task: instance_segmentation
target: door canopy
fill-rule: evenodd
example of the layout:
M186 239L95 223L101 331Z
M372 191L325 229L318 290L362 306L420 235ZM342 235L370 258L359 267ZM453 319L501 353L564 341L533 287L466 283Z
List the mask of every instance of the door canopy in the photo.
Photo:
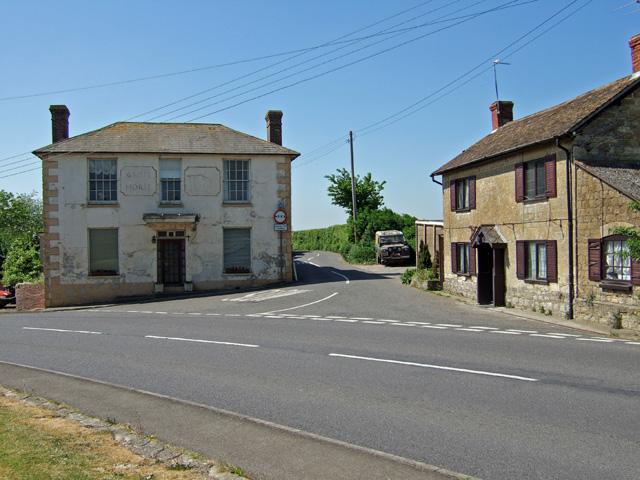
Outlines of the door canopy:
M476 227L470 239L471 244L475 249L482 245L488 245L494 248L505 248L507 243L506 239L502 235L495 225L481 225L483 226Z

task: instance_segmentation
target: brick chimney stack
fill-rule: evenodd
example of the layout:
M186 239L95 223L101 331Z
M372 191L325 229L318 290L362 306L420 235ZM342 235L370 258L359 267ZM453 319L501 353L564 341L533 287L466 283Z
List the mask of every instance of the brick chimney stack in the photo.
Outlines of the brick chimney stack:
M492 130L495 130L505 125L513 120L513 102L509 101L497 101L490 104L490 109L492 116Z
M640 72L640 34L635 34L629 41L629 45L631 49L632 63L632 69L634 73Z
M52 144L69 138L69 120L70 112L66 105L51 105L49 109L51 113L52 121Z
M269 110L266 114L265 118L266 122L267 130L267 140L272 143L282 145L282 118L283 114L282 111L276 110Z

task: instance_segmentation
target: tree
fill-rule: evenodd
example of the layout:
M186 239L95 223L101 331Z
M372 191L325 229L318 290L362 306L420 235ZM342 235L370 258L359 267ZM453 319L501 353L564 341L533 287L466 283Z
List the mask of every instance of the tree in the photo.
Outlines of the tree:
M11 245L9 249L3 265L2 283L6 285L14 285L21 282L30 282L37 281L40 276L41 266L37 244L25 238L17 238Z
M366 210L376 211L385 203L381 193L384 188L386 181L379 182L372 179L372 175L369 171L362 179L357 174L355 179L356 187L356 205L358 212ZM333 204L344 208L347 214L351 214L352 210L351 175L345 168L337 169L337 173L325 176L329 181L328 192Z
M614 234L623 235L627 236L627 243L629 251L629 255L636 261L640 261L640 230L633 227L618 227L612 230ZM640 212L640 202L634 201L629 206L632 211L636 212Z
M428 247L422 239L420 242L420 246L417 265L418 269L430 269L432 266L432 262L430 253Z
M27 240L31 242L36 242L37 235L42 231L42 202L33 194L22 194L16 195L0 189L0 258L6 256L11 246L16 240L23 239Z

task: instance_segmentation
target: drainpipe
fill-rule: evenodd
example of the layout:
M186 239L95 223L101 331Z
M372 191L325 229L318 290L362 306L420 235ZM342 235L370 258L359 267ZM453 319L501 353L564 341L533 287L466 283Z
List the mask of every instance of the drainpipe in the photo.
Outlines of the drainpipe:
M434 175L431 175L431 180L435 183L441 186L443 185L442 182L440 182L436 180Z
M556 146L565 152L566 158L566 180L567 202L568 228L568 266L569 272L568 281L569 285L567 318L570 319L574 319L574 244L573 221L572 191L571 178L571 168L572 156L571 151L564 147L560 142L559 136L556 140Z

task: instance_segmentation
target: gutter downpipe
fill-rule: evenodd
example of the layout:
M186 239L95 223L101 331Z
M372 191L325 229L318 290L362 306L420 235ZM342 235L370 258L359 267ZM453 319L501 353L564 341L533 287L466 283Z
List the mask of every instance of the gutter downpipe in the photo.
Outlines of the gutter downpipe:
M573 220L573 207L572 196L571 173L571 163L573 160L571 152L560 143L560 138L556 137L556 146L565 152L566 158L566 179L567 201L568 229L568 267L569 271L568 280L569 285L567 318L571 321L574 317L574 243Z
M436 180L434 175L432 173L430 176L432 181L437 184L441 186L443 185L443 183Z

